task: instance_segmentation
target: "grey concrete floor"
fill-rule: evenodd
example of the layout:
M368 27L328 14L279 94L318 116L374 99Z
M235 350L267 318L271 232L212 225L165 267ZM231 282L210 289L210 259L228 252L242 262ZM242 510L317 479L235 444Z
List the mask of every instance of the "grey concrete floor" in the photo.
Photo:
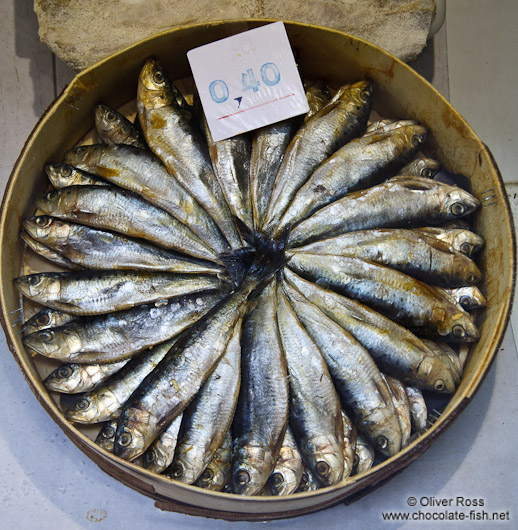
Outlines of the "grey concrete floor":
M297 519L267 523L269 528L437 528L442 527L496 529L518 528L517 473L518 460L515 441L518 434L518 356L513 334L509 327L497 359L475 399L441 438L416 462L384 486L349 506L340 506ZM163 512L156 509L151 500L131 490L105 474L67 439L36 401L6 346L2 335L0 339L0 383L2 401L0 419L0 528L10 530L18 529L151 528L155 529L240 528L252 527L252 523L228 523ZM436 70L437 77L432 80L466 119L492 151L500 167L514 208L518 205L517 153L516 148L518 38L515 31L518 26L518 3L514 0L449 0L447 7L446 25L433 50L436 61L443 61L449 68ZM2 42L0 96L2 126L0 130L0 183L3 188L17 156L37 119L71 75L37 40L37 26L30 1L0 0L0 38ZM478 522L388 522L381 519L384 511L408 511L408 497L415 497L423 511L432 511L425 505L433 497L451 502L450 511L502 512L505 520ZM483 507L456 507L457 498L482 499ZM518 331L518 314L516 310L513 315L514 329ZM433 513L442 513L445 508L436 508Z

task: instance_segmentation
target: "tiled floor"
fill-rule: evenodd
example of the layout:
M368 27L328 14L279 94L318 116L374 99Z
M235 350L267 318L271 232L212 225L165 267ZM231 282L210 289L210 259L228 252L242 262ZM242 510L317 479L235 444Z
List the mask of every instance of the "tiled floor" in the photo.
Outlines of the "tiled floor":
M130 490L102 472L72 444L52 422L31 393L1 336L0 384L2 400L0 410L0 520L2 529L11 529L152 528L157 530L175 528L244 528L252 525L212 521L158 511L150 500ZM447 499L451 507L436 509L437 517L445 516L445 510L470 512L468 508L456 506L457 497L483 499L485 512L510 512L511 521L450 523L449 528L517 528L518 511L516 466L518 462L515 439L518 434L517 350L510 328L497 359L473 402L452 426L418 461L386 485L350 506L339 506L320 513L292 520L268 523L273 528L438 528L438 522L383 522L381 513L387 511L406 511L408 497L414 497L425 512L430 498ZM427 64L418 66L451 101L493 151L507 184L512 206L518 208L517 152L516 147L518 38L514 30L518 25L518 3L514 0L456 0L448 2L446 24L429 53ZM71 75L37 40L37 27L30 0L0 0L0 38L2 42L0 93L2 127L0 131L0 187L4 186L16 158L37 119ZM514 329L518 330L518 311L515 311ZM430 55L434 58L436 69L430 70ZM437 68L447 63L449 68Z

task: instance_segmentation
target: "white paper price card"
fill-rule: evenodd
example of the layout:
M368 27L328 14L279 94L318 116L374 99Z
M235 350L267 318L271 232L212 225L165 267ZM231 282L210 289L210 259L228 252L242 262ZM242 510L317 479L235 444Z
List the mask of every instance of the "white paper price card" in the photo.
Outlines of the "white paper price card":
M190 50L187 54L197 88L212 136L215 142L295 116L306 113L309 109L301 80L283 22L276 22L251 30Z

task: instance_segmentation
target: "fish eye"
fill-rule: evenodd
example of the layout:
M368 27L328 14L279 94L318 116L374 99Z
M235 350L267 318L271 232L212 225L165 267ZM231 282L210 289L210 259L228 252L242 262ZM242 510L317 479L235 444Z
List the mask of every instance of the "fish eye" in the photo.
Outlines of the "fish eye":
M145 456L145 459L148 464L151 464L155 462L156 460L156 456L154 451L148 451Z
M29 275L27 278L27 283L28 283L33 286L35 286L39 284L42 280L42 277L38 274L32 274L34 275Z
M159 70L157 70L153 75L153 79L156 84L161 84L165 81L165 77L163 73Z
M328 475L331 469L328 463L324 461L320 461L316 463L315 469L317 473L321 476L325 476Z
M452 327L451 332L453 336L460 339L464 338L465 334L465 330L464 329L462 326L457 324Z
M132 440L132 436L130 432L126 431L124 431L119 438L118 442L120 446L125 447L129 446Z
M204 481L208 481L213 479L214 475L214 473L212 469L210 468L206 468L203 472L200 477L200 480Z
M469 296L468 295L464 295L460 297L459 301L461 305L465 308L467 308L471 307L471 300Z
M476 279L474 274L472 273L470 273L467 278L468 283L474 283Z
M86 146L81 146L77 148L76 149L76 153L81 154L85 152L86 152L87 148Z
M363 101L368 102L371 96L371 92L368 90L362 90L360 93L360 97Z
M424 168L421 172L421 176L427 178L432 178L434 175L434 173L432 169L428 168Z
M46 314L42 314L38 316L36 320L36 323L41 326L49 324L51 319L50 320L50 315Z
M59 368L58 373L59 377L64 378L69 378L73 371L71 367L69 366L63 366Z
M381 435L376 438L375 442L378 449L383 450L387 448L388 446L388 440L385 436Z
M49 330L47 330L39 332L39 337L45 342L49 342L53 340L54 338L54 332Z
M184 470L182 465L179 463L177 463L172 469L172 476L176 478L180 477L184 474Z
M102 432L102 436L107 439L110 439L114 437L116 432L114 427L110 425L111 426L106 427Z
M442 392L445 388L445 384L443 380L439 379L435 381L434 385L434 389L439 392Z
M471 254L472 250L472 245L466 242L463 242L460 247L460 251L464 254L468 256Z
M85 398L81 398L76 404L76 409L80 410L84 410L88 408L90 405L90 401L89 399L84 397Z
M58 192L55 190L48 192L45 197L48 200L52 200L58 196Z
M271 475L270 482L273 487L278 488L281 486L283 482L283 478L281 473L277 472Z
M420 146L423 142L423 137L419 135L416 134L412 136L411 142L414 147L416 147Z
M35 224L41 227L45 227L51 224L51 219L46 216L37 216L35 219Z
M247 485L250 481L250 477L249 473L245 470L240 470L237 475L236 480L236 481L239 485L243 486Z
M66 165L62 167L60 172L62 177L66 177L67 178L71 176L72 174L72 169L70 166Z
M105 116L107 121L111 122L115 122L117 118L117 116L115 112L111 110L105 114Z
M456 216L460 216L464 214L466 210L463 204L458 202L453 204L452 203L450 210L451 213Z

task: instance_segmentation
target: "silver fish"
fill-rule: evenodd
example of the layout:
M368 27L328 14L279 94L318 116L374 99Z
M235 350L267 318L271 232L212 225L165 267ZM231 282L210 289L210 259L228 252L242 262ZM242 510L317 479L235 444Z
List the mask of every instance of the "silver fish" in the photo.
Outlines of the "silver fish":
M54 187L59 189L60 188L71 186L93 185L100 186L110 186L110 183L104 180L86 172L69 164L61 163L49 164L45 165L45 170L48 177Z
M405 448L408 445L411 432L411 418L410 409L404 385L397 379L383 373L383 377L384 377L392 394L394 406L400 426L401 434L401 449Z
M374 462L375 455L373 446L366 439L361 433L358 433L355 449L356 454L355 459L355 463L353 471L354 475L359 474L369 470L372 466Z
M206 210L217 224L233 249L241 247L242 243L220 185L214 174L206 144L199 129L196 125L190 110L178 104L173 83L168 80L164 71L155 59L148 59L140 72L137 93L137 105L139 120L149 147L162 161L166 167Z
M255 300L255 307L247 316L243 327L242 346L242 379L240 395L234 423L234 435L236 439L234 451L233 474L234 489L239 494L253 495L262 489L272 471L278 456L288 420L288 383L286 363L279 334L276 317L277 296L275 282L271 282Z
M449 369L444 364L424 343L409 331L388 318L360 303L306 281L285 267L284 278L327 315L355 337L359 342L365 346L377 364L384 371L410 384L435 391L452 393L455 389L455 383Z
M169 174L166 168L157 156L150 152L130 146L122 145L93 145L89 146L81 146L65 153L65 161L101 176L108 181L121 187L135 192L149 202L168 212L189 228L217 253L227 251L229 247L214 221L188 190L183 187L174 175Z
M427 421L427 407L422 392L416 387L406 385L405 389L410 409L412 430L417 433L420 433L426 429Z
M328 104L307 121L297 132L288 147L275 181L263 230L267 233L271 233L276 227L282 216L298 190L302 186L317 167L341 146L362 132L365 127L370 110L372 99L372 84L368 81L362 81L342 87Z
M237 403L241 379L240 375L241 353L240 341L241 335L241 321L237 321L223 355L194 399L183 413L184 417L173 462L171 468L171 477L184 483L191 484L195 482L212 459L216 451L221 444L231 425Z
M342 418L344 429L344 470L342 480L346 479L353 471L355 455L355 449L357 434L356 428L346 413L342 409Z
M297 192L273 233L274 236L282 234L285 230L311 215L324 206L343 197L349 193L374 185L391 176L409 160L425 142L427 135L427 129L420 125L410 125L382 133L366 135L349 142L339 149L316 169L305 183Z
M341 409L339 400L326 364L317 346L303 327L285 296L281 286L278 287L278 298L277 317L281 339L287 362L290 385L290 400L289 419L291 428L304 460L321 484L328 486L340 482L343 472L343 424L341 420Z
M107 271L56 272L38 273L20 277L14 280L15 285L27 298L55 309L78 315L89 315L109 313L126 309L142 304L155 302L183 295L221 288L223 283L214 276L202 274L183 274L137 271Z
M324 81L318 78L317 80L304 82L306 97L309 107L309 111L304 117L304 121L306 121L328 104L332 97L328 87Z
M305 466L302 473L300 482L295 492L296 493L306 492L311 491L315 491L319 489L320 485L314 474L311 471L309 467Z
M22 220L23 226L30 236L64 256L72 262L87 268L127 270L132 269L177 272L187 273L191 272L212 273L221 273L224 269L216 264L187 256L165 249L144 241L119 234L89 227L47 216L37 216Z
M45 329L60 326L72 321L76 318L74 315L60 311L45 307L25 322L22 326L21 330L23 335L27 335L34 332Z
M383 183L361 191L354 192L322 208L310 217L300 223L293 229L288 238L288 246L293 247L327 237L338 235L342 233L373 228L385 228L433 224L464 216L474 211L481 203L469 193L459 188L421 177L396 176ZM393 201L397 195L397 204Z
M154 440L147 450L142 456L142 466L151 471L157 473L161 473L169 467L173 461L174 455L178 440L178 436L183 417L183 412L173 420L165 430L161 432L159 436Z
M446 289L447 294L451 295L467 312L486 307L486 300L481 291L476 286L465 286L454 289Z
M219 301L225 297L225 293L211 291L201 294L187 295L151 305L146 305L105 315L79 318L63 326L33 333L23 338L24 346L45 356L62 360L89 364L114 362L125 359L146 348L173 338L203 316Z
M118 418L115 418L104 423L95 440L95 443L107 451L111 453L113 452L113 448Z
M466 229L460 229L440 227L424 227L416 229L420 232L426 233L429 236L440 240L450 245L454 249L468 256L470 256L480 250L484 244L484 240L478 235Z
M49 192L35 201L37 208L48 215L96 228L109 230L133 237L142 238L157 245L203 259L215 260L216 255L188 227L164 210L153 205L134 193L114 186L73 186Z
M215 453L212 459L202 473L196 483L198 487L214 491L220 491L231 482L232 454L232 437L230 431L228 431L222 443Z
M419 157L410 162L405 166L399 170L398 174L403 175L410 175L423 177L428 178L433 178L441 168L441 164L437 161L431 158Z

